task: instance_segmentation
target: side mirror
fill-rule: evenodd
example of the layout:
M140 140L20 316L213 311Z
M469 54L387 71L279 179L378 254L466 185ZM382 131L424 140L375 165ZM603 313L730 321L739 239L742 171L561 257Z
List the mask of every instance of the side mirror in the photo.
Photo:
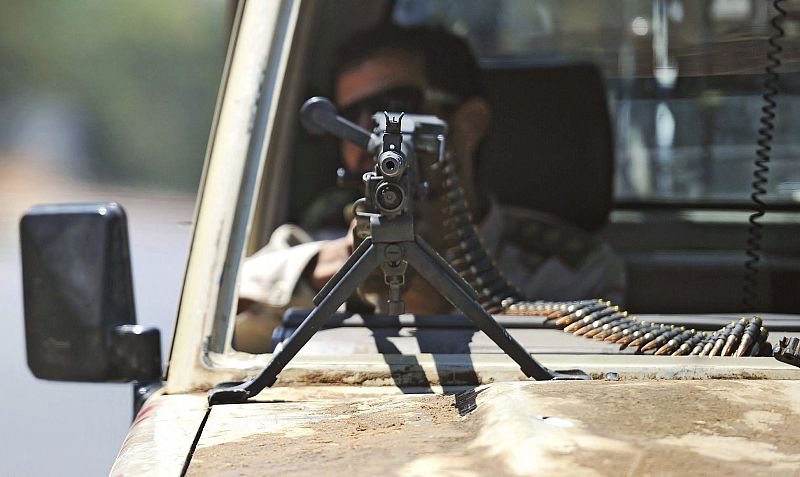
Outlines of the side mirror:
M99 204L68 204L37 206L29 210L20 223L26 337L28 366L36 377L50 380L102 382L106 381L159 380L161 374L160 338L158 329L136 325L125 211L116 203Z

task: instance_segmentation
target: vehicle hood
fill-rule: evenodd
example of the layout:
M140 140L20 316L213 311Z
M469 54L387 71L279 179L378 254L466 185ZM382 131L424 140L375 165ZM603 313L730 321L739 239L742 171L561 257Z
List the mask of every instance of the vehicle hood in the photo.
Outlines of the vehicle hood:
M342 386L267 389L254 403L212 406L186 475L280 475L288 471L303 475L550 475L576 474L587 475L763 475L784 471L797 472L800 461L800 380L632 380L628 381L570 381L494 383L452 394L397 394L397 389Z

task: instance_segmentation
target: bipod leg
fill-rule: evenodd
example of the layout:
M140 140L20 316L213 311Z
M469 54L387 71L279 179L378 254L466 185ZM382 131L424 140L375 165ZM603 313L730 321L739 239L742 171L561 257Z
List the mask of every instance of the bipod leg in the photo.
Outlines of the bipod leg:
M366 238L357 251L349 258L347 262L325 287L328 292L285 343L282 349L273 355L269 363L259 375L247 382L232 387L212 389L209 393L209 404L240 403L257 394L266 387L272 386L276 381L278 375L288 363L336 311L379 264L376 248L372 243L370 238Z
M449 301L469 318L507 354L519 365L524 374L537 380L552 380L558 376L545 368L539 363L498 323L478 304L470 287L462 277L458 276L446 262L417 235L416 242L407 243L406 260Z

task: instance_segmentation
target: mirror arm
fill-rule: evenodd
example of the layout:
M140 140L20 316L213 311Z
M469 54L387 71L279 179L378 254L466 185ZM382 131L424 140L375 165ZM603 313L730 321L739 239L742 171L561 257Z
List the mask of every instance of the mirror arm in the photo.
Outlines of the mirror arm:
M119 379L127 381L156 381L161 379L162 372L161 367L161 356L160 333L158 328L132 324L117 325L111 330L110 349L112 360L112 374Z

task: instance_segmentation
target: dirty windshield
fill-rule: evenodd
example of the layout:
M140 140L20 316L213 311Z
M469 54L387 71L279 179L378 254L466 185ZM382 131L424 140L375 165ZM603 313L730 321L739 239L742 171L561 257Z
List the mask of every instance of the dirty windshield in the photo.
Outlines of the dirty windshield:
M790 287L800 284L800 249L791 237L800 226L800 169L792 166L800 149L800 123L784 120L799 107L798 4L788 2L776 28L769 21L780 14L768 2L652 0L609 3L584 0L470 2L400 0L350 29L320 28L308 43L320 47L306 55L311 73L296 107L312 95L329 98L309 101L301 112L289 161L290 179L279 186L285 205L276 215L284 218L253 239L241 268L235 318L223 337L227 350L261 355L279 349L327 296L342 296L343 305L301 352L310 354L397 353L498 353L502 347L466 310L472 302L510 331L526 350L538 353L635 353L757 356L768 352L766 321L794 324L800 303ZM765 243L748 241L754 162L767 154L769 180L760 181L758 197L778 212L768 216ZM464 284L465 303L458 295L447 283ZM371 273L351 272L370 262Z
M763 76L768 60L771 9L767 2L751 2L746 0L693 2L659 0L606 3L576 0L519 1L505 0L463 8L460 2L442 0L431 2L399 1L394 14L395 20L408 24L438 22L468 37L487 68L511 64L586 61L600 69L604 78L615 135L615 198L621 201L651 201L737 203L748 202L753 156L763 101ZM800 170L792 166L798 153L798 126L791 121L777 121L768 199L782 203L800 202ZM797 33L787 28L781 60L779 116L792 117L798 109L798 76ZM790 11L796 4L786 2Z

